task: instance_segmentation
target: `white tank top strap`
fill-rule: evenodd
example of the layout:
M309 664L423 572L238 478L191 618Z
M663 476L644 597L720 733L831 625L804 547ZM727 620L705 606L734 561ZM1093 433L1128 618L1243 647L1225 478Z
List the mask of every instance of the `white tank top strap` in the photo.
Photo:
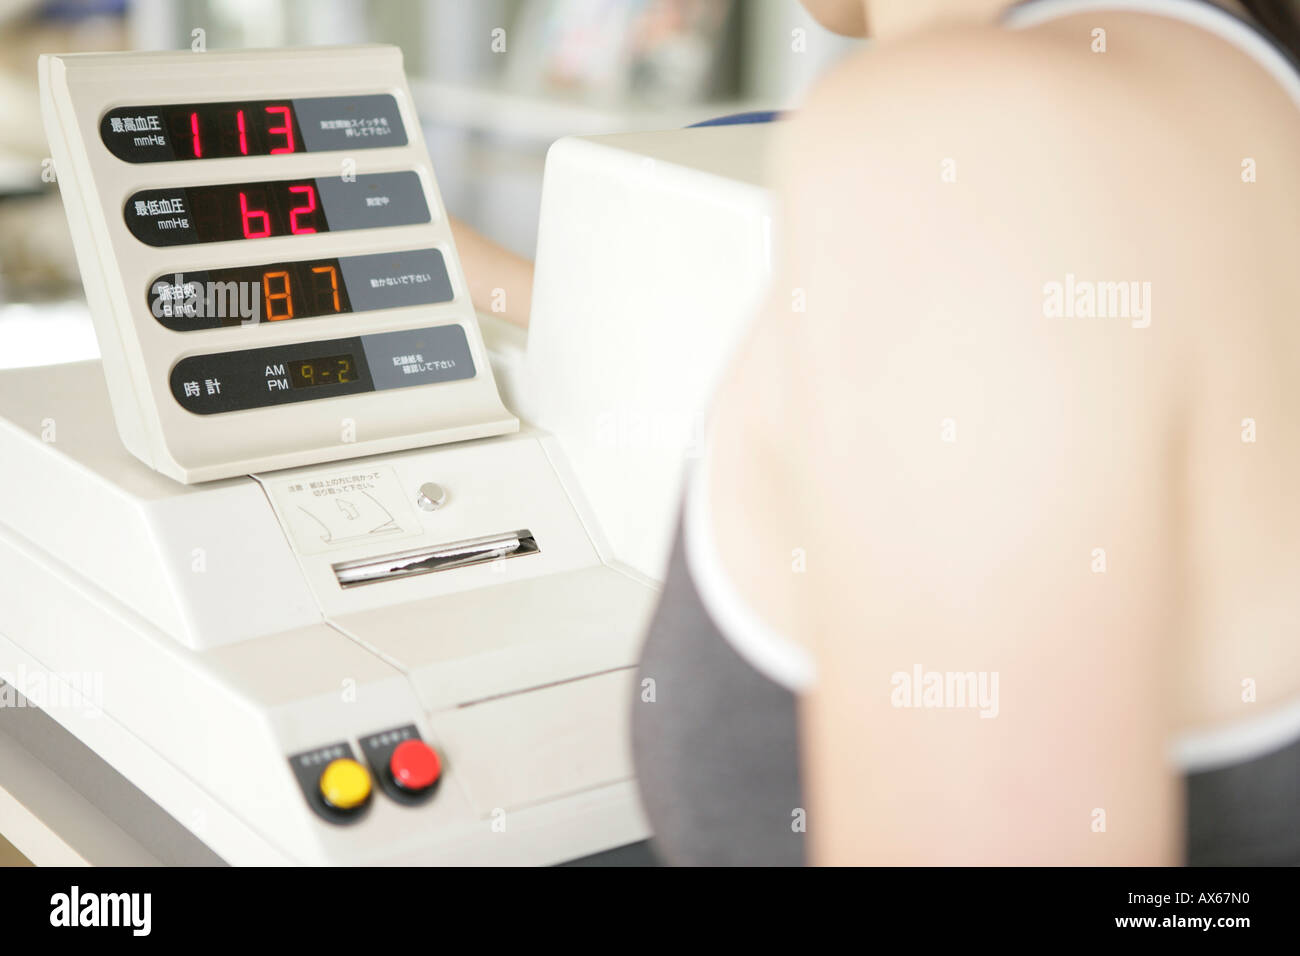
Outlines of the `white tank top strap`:
M786 689L797 692L807 689L814 680L813 659L807 650L770 626L749 604L731 580L717 549L709 494L712 433L711 428L703 447L703 453L687 477L683 521L683 546L690 575L702 602L721 634L736 653L757 671Z
M1184 22L1216 35L1240 49L1259 63L1300 107L1300 70L1292 57L1266 33L1228 10L1208 0L1026 0L1006 10L1002 19L1003 25L1018 29L1027 28L1068 16L1091 13L1135 12L1144 13Z
M1187 774L1209 771L1246 762L1270 754L1300 739L1300 699L1295 699L1250 718L1238 720L1222 727L1198 729L1179 734L1173 741L1170 755L1174 764Z

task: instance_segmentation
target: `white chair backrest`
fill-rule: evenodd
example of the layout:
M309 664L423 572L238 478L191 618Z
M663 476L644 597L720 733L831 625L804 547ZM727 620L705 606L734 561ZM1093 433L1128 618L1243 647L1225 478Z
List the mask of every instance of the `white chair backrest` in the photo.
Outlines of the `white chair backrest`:
M736 344L754 316L771 276L773 203L763 183L770 123L564 139L553 145L546 163L533 302L520 411L523 417L556 435L613 556L652 577L661 579L674 529L685 459L699 449L712 392Z

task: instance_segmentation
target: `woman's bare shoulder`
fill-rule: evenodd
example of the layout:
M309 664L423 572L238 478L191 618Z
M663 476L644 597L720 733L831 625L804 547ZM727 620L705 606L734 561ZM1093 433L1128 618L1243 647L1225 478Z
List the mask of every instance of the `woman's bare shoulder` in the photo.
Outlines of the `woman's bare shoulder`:
M1283 263L1300 253L1290 226L1300 215L1291 169L1300 165L1291 105L1272 80L1235 61L1214 76L1147 77L1139 56L1110 62L1051 38L972 30L924 37L855 57L825 79L781 137L782 261L771 300L719 398L714 493L720 542L746 542L725 556L758 607L795 623L834 593L846 621L889 604L904 589L934 579L933 557L942 553L949 576L964 566L973 582L999 561L1024 560L1027 536L1037 536L1031 578L1065 605L1082 600L1094 577L1053 574L1063 550L1106 538L1168 583L1172 527L1208 536L1215 526L1253 529L1219 554L1240 554L1271 539L1258 508L1232 511L1231 502L1257 502L1272 473L1299 464L1300 445L1277 432L1268 453L1240 461L1242 406L1280 422L1300 394L1284 359L1300 347L1289 310L1300 294ZM1199 588L1231 607L1246 593L1252 570L1233 572L1210 551ZM1186 37L1192 63L1218 40ZM796 550L808 551L806 576L789 573ZM1185 444L1201 457L1179 463L1170 457ZM1185 110L1186 100L1210 103L1206 116ZM819 577L818 569L840 568L852 578ZM1300 535L1300 508L1284 512ZM763 542L740 532L762 527ZM1268 175L1252 180L1252 162Z
M1183 46L1145 66L1138 55L1108 59L1069 48L1070 38L967 31L927 36L853 58L824 81L785 131L781 152L782 261L772 298L719 399L713 495L723 557L754 606L810 648L818 681L803 699L809 785L823 819L822 852L885 860L988 858L973 837L993 826L1007 861L1039 860L1045 846L1083 862L1149 862L1176 859L1176 783L1165 754L1174 729L1243 713L1242 680L1270 674L1272 702L1300 688L1300 653L1288 635L1300 607L1287 583L1300 573L1300 508L1278 480L1300 468L1300 441L1287 425L1300 403L1294 262L1300 205L1291 171L1300 167L1293 106L1262 71L1225 55L1214 38L1169 34ZM896 691L920 674L985 676L1007 691L1002 708L943 720L922 717ZM1078 820L1098 792L1118 826L1101 842ZM952 779L1018 781L1014 791L973 786L955 818L947 786ZM1247 429L1246 418L1268 429L1267 441Z
M947 416L934 406L932 382L969 385L982 359L947 340L967 341L982 326L979 347L1024 356L1047 331L1024 326L1041 312L1042 284L1062 275L1094 224L1106 220L1096 208L1077 207L1071 195L1102 189L1102 174L1076 150L1075 130L1043 83L1027 82L1024 71L1047 64L1047 55L991 29L931 36L853 57L822 81L781 134L774 174L780 198L780 261L769 302L724 384L715 411L712 493L715 527L724 562L758 612L798 635L798 594L814 578L791 572L807 551L816 509L839 500L887 450L864 432L864 417L888 417L913 434L928 434ZM877 499L876 474L859 486ZM1067 242L1052 248L1057 233Z

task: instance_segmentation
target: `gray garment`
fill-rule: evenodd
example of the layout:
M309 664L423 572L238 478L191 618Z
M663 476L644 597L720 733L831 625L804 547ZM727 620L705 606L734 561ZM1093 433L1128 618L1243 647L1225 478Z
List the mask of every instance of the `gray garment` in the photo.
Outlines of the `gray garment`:
M804 861L804 834L793 825L804 816L798 768L794 695L751 668L730 646L707 613L687 569L679 527L662 596L643 653L638 682L654 680L655 701L635 701L632 725L634 758L641 795L651 823L655 850L666 862L681 865L801 865Z
M1263 865L1270 866L1300 866L1300 739L1273 752L1223 768L1191 774L1187 779L1187 858L1189 865L1214 866Z
M633 744L637 777L659 855L674 865L798 865L804 863L804 836L792 830L792 810L802 808L794 695L757 672L733 650L707 613L688 571L679 527L662 596L643 653L639 679L654 679L656 701L634 703ZM1224 768L1192 774L1186 780L1186 860L1191 865L1300 865L1300 742L1296 741L1271 753Z

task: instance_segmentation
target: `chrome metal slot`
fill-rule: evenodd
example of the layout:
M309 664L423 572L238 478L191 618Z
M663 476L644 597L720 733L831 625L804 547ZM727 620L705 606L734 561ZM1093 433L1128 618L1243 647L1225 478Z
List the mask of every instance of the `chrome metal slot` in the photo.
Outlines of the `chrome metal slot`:
M458 568L537 553L541 550L531 532L525 529L517 531L417 549L380 556L343 562L332 566L340 587L347 588Z

